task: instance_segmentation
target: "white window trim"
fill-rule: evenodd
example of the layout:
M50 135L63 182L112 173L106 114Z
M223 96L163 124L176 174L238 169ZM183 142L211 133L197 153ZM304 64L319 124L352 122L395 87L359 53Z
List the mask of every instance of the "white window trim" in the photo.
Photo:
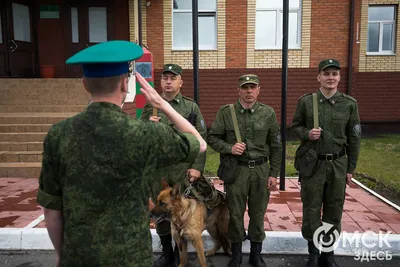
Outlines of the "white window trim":
M396 45L396 23L397 17L396 6L394 5L382 5L378 6L370 5L369 8L372 7L394 7L394 20L368 20L367 29L367 35L368 37L368 32L369 24L372 23L379 23L379 43L378 47L379 51L377 52L366 52L366 55L381 55L385 56L396 55L395 51ZM383 31L383 25L388 25L386 24L391 24L393 25L392 36L392 49L391 51L387 50L382 50L383 42L383 34L381 34ZM366 47L367 45L366 50L368 50L368 39L367 37Z
M288 46L290 50L301 50L302 48L302 41L301 43L302 37L302 1L300 1L299 4L299 8L289 8L289 13L297 13L298 17L298 19L297 24L298 22L297 33L298 39L297 43L298 45L292 47ZM276 35L277 35L276 42L278 42L278 40L282 39L283 31L283 24L279 23L282 16L282 23L283 21L283 8L256 8L256 13L259 11L275 11L277 12ZM282 50L282 46L274 45L276 46L267 46L257 47L256 42L255 45L255 50Z
M218 48L218 20L217 22L218 16L217 10L218 8L218 0L214 0L216 1L216 8L215 10L209 9L199 9L198 12L198 17L205 16L214 16L215 18L215 38L216 42L215 45L211 46L201 46L199 42L199 50L204 51L216 51ZM173 6L173 0L172 2L172 22L171 26L172 28L171 33L172 31L172 50L175 51L192 51L194 47L186 47L182 46L178 47L174 46L173 37L174 39L174 29L173 25L174 13L188 13L192 14L192 10L190 9L174 9Z

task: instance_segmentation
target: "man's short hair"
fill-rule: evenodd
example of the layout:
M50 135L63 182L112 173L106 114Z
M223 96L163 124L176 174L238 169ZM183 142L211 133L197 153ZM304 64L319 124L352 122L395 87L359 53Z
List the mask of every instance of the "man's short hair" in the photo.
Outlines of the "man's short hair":
M122 74L122 75L106 77L94 78L85 77L88 90L90 93L95 95L110 94L114 92L117 88L122 78L128 77L128 74Z

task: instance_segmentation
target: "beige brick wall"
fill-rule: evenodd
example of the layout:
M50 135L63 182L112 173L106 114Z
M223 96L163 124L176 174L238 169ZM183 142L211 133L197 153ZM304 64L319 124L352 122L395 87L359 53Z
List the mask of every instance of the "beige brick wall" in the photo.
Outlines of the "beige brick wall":
M138 14L137 9L138 1L136 0L129 0L129 27L130 41L133 42L138 42L138 22L137 18ZM147 26L146 19L146 1L142 1L142 38L143 44L147 45L147 35L146 24Z
M224 69L226 60L225 57L226 49L225 45L226 41L225 29L226 21L225 0L217 0L217 50L207 51L199 51L199 68L206 69ZM163 0L164 12L164 63L172 62L181 66L186 69L193 69L193 55L192 51L172 51L172 0Z
M397 39L396 37L395 51L396 55L381 55L367 55L366 48L367 50L368 24L368 9L369 5L374 4L388 4L386 5L394 4L398 5L400 1L396 0L363 0L361 10L360 35L360 44L359 67L359 72L381 72L400 71L400 55L397 50L400 46L400 21L397 17L396 33ZM398 6L397 15L400 11L400 6Z
M256 11L256 0L248 0L247 29L247 68L280 68L282 65L282 50L256 50L255 47ZM292 68L309 68L310 62L310 52L311 44L310 46L311 32L311 0L302 0L302 7L301 14L302 12L301 49L293 49L289 50L288 59L288 66Z

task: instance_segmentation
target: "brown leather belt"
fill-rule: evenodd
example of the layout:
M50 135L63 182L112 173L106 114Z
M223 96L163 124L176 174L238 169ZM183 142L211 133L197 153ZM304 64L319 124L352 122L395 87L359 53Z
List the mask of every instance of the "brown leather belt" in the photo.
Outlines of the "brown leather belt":
M257 166L264 164L266 161L267 163L268 158L259 158L259 159L244 161L240 160L238 161L238 165L243 166L247 166L249 168L255 168Z
M345 155L346 155L346 149L344 149L341 151L336 153L330 154L319 154L318 157L319 160L330 161L336 160L337 159Z

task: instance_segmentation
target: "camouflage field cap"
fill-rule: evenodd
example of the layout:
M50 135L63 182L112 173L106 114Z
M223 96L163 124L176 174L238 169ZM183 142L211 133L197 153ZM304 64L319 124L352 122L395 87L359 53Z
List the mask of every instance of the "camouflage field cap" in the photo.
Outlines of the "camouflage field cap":
M140 58L143 54L143 49L138 45L132 42L120 40L114 40L112 41L103 42L86 48L70 57L66 62L66 64L78 64L82 65L83 71L83 76L91 78L96 78L116 76L129 72L130 62Z
M239 77L238 82L238 86L239 88L246 84L254 84L258 85L259 83L259 79L257 75L253 74L247 74Z
M340 69L340 64L338 60L334 59L324 59L326 60L322 60L319 64L319 72L329 67L334 67L338 69Z
M175 64L165 64L163 67L162 75L163 74L166 72L170 72L176 75L182 75L182 69L179 65Z

